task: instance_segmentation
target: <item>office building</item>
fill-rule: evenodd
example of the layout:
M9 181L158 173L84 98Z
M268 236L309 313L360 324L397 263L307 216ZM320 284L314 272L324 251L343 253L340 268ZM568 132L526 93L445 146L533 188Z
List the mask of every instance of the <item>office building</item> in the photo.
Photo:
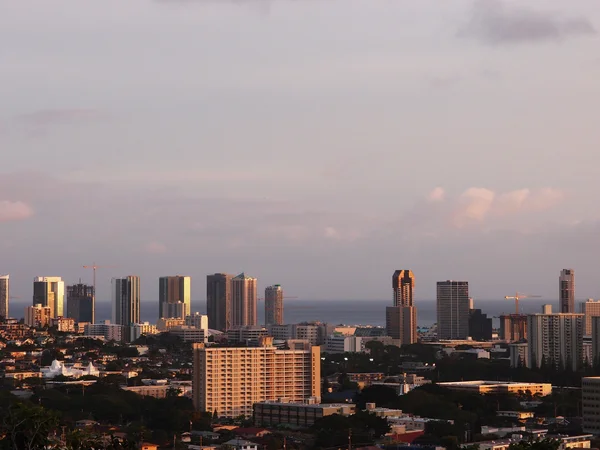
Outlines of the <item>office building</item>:
M206 295L207 301L207 312L209 324L209 328L216 330L226 331L232 327L232 308L231 285L231 280L234 276L223 273L217 273L212 275L207 275L207 291Z
M583 341L584 319L583 314L574 314L558 313L556 314L533 314L528 316L528 367L541 367L543 363L547 365L553 365L557 368L571 367L575 371L583 364Z
M77 322L82 322L95 323L95 302L94 287L86 284L79 283L79 284L67 286L67 317L73 319Z
M65 287L61 277L35 277L33 285L33 305L40 304L45 307L50 307L51 311L52 317L59 317L64 315L63 309L64 305L64 293Z
M282 287L279 284L270 286L265 289L265 325L280 325L284 323L283 314L284 314L283 307L283 302L284 296Z
M362 337L338 335L332 335L327 337L325 349L326 353L335 353L358 352L364 352L364 346Z
M471 309L469 312L469 318L468 322L469 330L469 335L473 340L480 341L492 340L492 333L493 329L492 318L488 318L486 314L482 313L482 309Z
M184 318L191 313L191 278L188 276L178 276L167 276L159 278L159 318Z
M411 344L417 342L417 311L413 304L415 282L415 278L411 270L396 270L392 277L393 299L393 306L386 308L386 326L387 334L394 339L399 340L401 344Z
M41 304L36 304L36 305L25 307L24 322L26 326L38 328L44 327L50 325L50 319L53 317L52 312L52 308L49 306L44 306Z
M257 326L257 280L242 273L231 279L231 303L232 307L231 322L231 327L250 326Z
M9 302L10 298L9 279L9 275L0 275L0 317L5 319L9 317Z
M259 347L207 347L200 343L193 344L193 399L195 407L199 411L215 413L220 417L234 418L242 415L250 417L253 413L253 404L261 402L286 398L293 402L302 402L314 397L316 402L320 403L321 380L320 367L321 363L319 347L313 347L306 342L303 349L279 350L272 345L272 337L261 338Z
M518 314L500 315L500 339L510 342L518 342L527 339L527 315Z
M253 418L255 426L266 426L270 427L280 425L285 425L303 428L309 428L318 420L324 417L336 414L344 416L350 416L356 412L356 406L352 404L316 404L309 399L306 403L294 403L287 401L267 401L255 403L253 407Z
M236 327L231 329L226 332L227 341L231 344L253 344L258 342L259 338L263 337L268 336L268 331L265 327L259 326L246 326L242 327Z
M204 343L208 342L208 334L207 330L202 329L189 326L178 326L170 329L168 332L180 338L184 342L197 342Z
M469 332L469 290L467 281L448 281L437 282L437 333L438 339L467 339Z
M129 325L140 322L140 278L137 276L128 276L124 278L113 278L112 283L112 323L118 325Z
M563 269L559 277L559 307L561 313L575 313L575 277L573 269Z
M592 318L600 316L600 300L596 301L592 299L588 299L587 301L580 304L580 313L584 314L585 320L585 324L584 333L587 337L592 335Z

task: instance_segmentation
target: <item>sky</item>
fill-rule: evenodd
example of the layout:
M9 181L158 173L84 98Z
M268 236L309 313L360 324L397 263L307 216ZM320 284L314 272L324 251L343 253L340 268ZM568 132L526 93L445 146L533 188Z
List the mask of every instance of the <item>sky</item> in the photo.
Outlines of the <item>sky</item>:
M141 275L142 302L156 302L159 275L190 274L193 300L198 306L205 301L205 275L216 272L245 273L259 278L259 289L280 282L288 295L308 299L392 299L391 276L395 269L412 269L416 276L416 299L434 299L436 280L469 280L471 295L478 299L495 299L519 291L556 299L561 268L576 269L576 298L600 298L597 270L600 238L598 202L600 153L600 4L595 0L478 0L186 0L0 1L0 273L11 274L11 295L30 301L33 276L62 276L66 282L91 281L91 272L81 266L98 263L98 300L109 299L111 276Z

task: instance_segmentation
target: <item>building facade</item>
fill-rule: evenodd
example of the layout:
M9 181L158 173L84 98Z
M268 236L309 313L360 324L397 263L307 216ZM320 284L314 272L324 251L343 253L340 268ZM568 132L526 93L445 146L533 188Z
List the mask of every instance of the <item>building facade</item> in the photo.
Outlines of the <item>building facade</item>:
M575 371L583 364L583 341L584 319L583 314L555 313L557 314L536 314L528 315L528 367L541 367L542 363L555 366L559 368L571 367Z
M231 285L231 280L234 276L223 273L217 273L212 275L207 275L207 290L206 294L207 302L207 312L209 324L209 328L222 331L226 331L232 327L232 308Z
M597 435L600 434L600 377L584 377L582 380L582 428L584 432L592 433Z
M178 276L167 276L159 278L159 318L184 318L191 313L191 278L188 276Z
M53 316L52 312L52 308L49 306L44 306L41 304L37 304L35 305L26 307L25 310L24 322L27 326L32 327L39 328L51 325L50 324L50 320Z
M257 279L242 273L231 280L231 292L232 304L231 327L250 326L257 326Z
M592 335L592 317L600 317L600 300L587 299L587 301L580 304L580 313L584 314L585 320L585 326L584 333L587 337Z
M67 313L66 317L72 318L77 322L82 322L95 323L95 302L94 287L86 284L79 283L79 284L67 286Z
M492 318L488 318L486 314L483 313L481 309L471 309L469 312L469 319L468 323L469 329L469 336L474 340L478 341L491 340L492 336L493 329Z
M33 284L33 305L40 304L45 307L50 307L51 311L52 317L56 317L63 316L65 286L64 283L60 277L35 277Z
M9 309L10 291L9 286L10 278L8 274L6 275L0 275L0 317L5 318L5 319L9 317Z
M320 402L321 379L320 372L320 349L306 344L303 350L279 350L272 346L272 338L262 338L260 347L206 347L202 344L193 344L193 397L195 408L200 411L215 413L220 417L252 416L254 403L286 398L293 402L302 402L314 397L316 402Z
M115 341L119 342L123 340L123 339L127 333L128 328L118 324L113 324L107 320L101 323L89 324L85 324L84 332L85 336L97 337L101 337L107 341Z
M510 342L518 342L527 339L527 316L522 314L500 315L500 339Z
M575 313L575 277L573 269L563 269L559 277L559 307L561 313Z
M469 332L469 290L467 281L448 281L437 282L437 333L438 339L467 339Z
M265 290L265 325L280 325L284 323L284 308L283 304L284 296L282 286L278 285L268 286Z
M129 325L140 322L140 278L137 276L128 276L124 278L113 278L112 283L112 320L113 324L122 325Z
M273 401L268 401L255 403L253 409L253 419L256 426L265 426L288 425L303 428L309 428L318 420L324 417L335 414L349 416L355 413L357 407L353 404L316 404L310 401L304 403L300 403Z
M396 270L392 277L393 299L393 306L386 308L386 326L387 334L394 339L400 340L401 344L411 344L417 342L417 311L413 304L414 296L415 278L411 270Z
M363 352L364 348L363 341L361 337L350 336L336 335L332 335L327 337L325 349L326 353L335 353L358 352Z

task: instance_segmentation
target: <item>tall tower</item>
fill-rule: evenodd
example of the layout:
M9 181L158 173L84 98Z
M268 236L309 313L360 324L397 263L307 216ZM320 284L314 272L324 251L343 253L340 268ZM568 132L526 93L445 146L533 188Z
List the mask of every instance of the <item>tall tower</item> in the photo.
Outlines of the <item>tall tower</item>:
M50 307L52 318L61 317L63 316L64 294L65 287L61 277L35 277L33 285L33 305L41 304L44 307Z
M137 276L128 276L124 278L113 278L112 283L112 323L120 325L130 325L136 323L140 323L140 278Z
M231 279L232 316L232 327L247 326L257 326L257 279L241 273L241 274Z
M232 275L224 273L217 273L207 276L207 290L206 294L207 302L207 312L209 324L209 328L222 331L228 331L232 326L232 307L231 284Z
M4 318L9 318L9 301L10 297L9 284L9 275L0 275L0 316Z
M178 276L167 276L159 278L159 318L178 318L185 319L186 315L191 315L191 278L188 276Z
M265 325L281 325L284 323L283 316L283 300L284 296L282 287L277 284L276 285L270 286L265 289Z
M573 269L562 269L559 279L559 307L561 313L575 313L575 277Z
M437 333L438 339L465 339L468 337L469 307L469 290L467 281L447 281L437 282Z
M95 301L94 288L95 287L80 283L79 284L67 286L67 317L72 318L77 322L84 322L95 323Z
M395 339L398 339L402 345L411 344L417 342L417 311L413 304L415 280L413 273L409 270L396 270L392 276L393 298L393 307L386 307L386 327L388 335Z

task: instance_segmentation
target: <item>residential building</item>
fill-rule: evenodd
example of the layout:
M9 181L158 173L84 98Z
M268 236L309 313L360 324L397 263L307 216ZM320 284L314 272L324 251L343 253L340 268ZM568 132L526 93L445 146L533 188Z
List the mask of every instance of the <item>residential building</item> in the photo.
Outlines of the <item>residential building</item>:
M271 427L279 425L287 425L302 428L309 428L318 420L324 417L336 414L345 416L349 416L355 413L357 407L353 404L316 404L310 401L304 403L290 402L283 399L280 401L264 401L253 404L253 418L255 426L264 426Z
M143 335L150 335L157 334L158 332L156 325L152 324L148 322L144 322L142 323L137 323L129 325L129 341L132 342L136 340Z
M10 291L9 287L10 277L7 273L7 275L0 275L0 317L5 319L9 317L9 309Z
M527 315L519 314L500 315L500 329L499 338L509 342L518 342L527 339Z
M583 364L583 340L584 314L555 313L557 314L533 314L528 316L528 367L540 367L542 363L553 364L558 368L571 366L572 370L576 370Z
M283 316L284 312L284 308L283 304L284 294L281 285L275 284L277 285L269 286L265 289L265 324L266 326L274 324L278 325L282 325L284 322Z
M56 327L57 331L62 332L74 333L76 331L75 326L75 320L71 318L57 317L59 318L51 318L49 325L53 327Z
M559 279L559 307L561 313L575 313L575 277L573 269L563 269L560 274Z
M186 325L186 320L181 318L162 318L157 321L156 327L159 332L170 331L172 328Z
M473 340L478 341L491 340L492 338L493 327L492 324L492 318L488 318L486 314L482 313L482 309L471 309L469 312L468 327L469 325L469 335Z
M177 276L167 276L159 278L159 318L184 318L191 313L191 278L188 276L175 275Z
M84 322L95 323L95 300L94 287L86 284L79 283L79 284L67 286L67 317L74 319L77 322Z
M231 279L232 317L231 327L248 326L257 326L257 279L246 275L244 272Z
M268 336L268 332L266 328L259 326L246 326L244 327L238 327L232 328L226 332L227 338L228 343L246 343L249 341L253 341L257 342L260 337Z
M203 315L197 312L195 314L186 316L185 321L185 325L208 331L209 328L208 323L209 323L207 315Z
M510 363L511 367L529 367L528 354L528 344L524 342L521 343L513 343L509 344L509 351Z
M86 324L84 332L85 336L101 337L107 341L116 341L118 342L123 341L125 327L119 324L112 324L110 321L106 320L104 322L93 324Z
M298 339L308 341L312 345L324 345L328 336L334 333L336 327L327 323L315 322L304 322L299 324L277 325L270 325L266 328L268 329L268 334L276 340Z
M190 326L178 326L170 329L169 332L170 333L181 338L185 342L197 342L204 343L208 342L208 330L198 328Z
M113 278L112 283L112 323L120 325L128 325L140 322L140 278L137 276L128 276L124 278Z
M53 316L52 312L52 308L49 306L44 306L41 304L37 304L33 306L29 306L25 308L25 312L24 321L25 325L38 328L47 326L50 324L50 320Z
M552 391L552 385L548 383L506 382L476 380L476 381L441 382L436 384L451 390L467 392L479 394L518 394L520 391L523 392L531 391L532 395L539 394L543 396L549 395Z
M467 281L456 281L449 280L437 282L437 325L438 339L467 339L469 332L469 290Z
M583 420L582 427L583 431L596 434L600 434L600 377L584 377L582 380L582 416Z
M595 315L592 319L592 332L591 336L592 346L592 357L591 361L589 361L591 365L597 366L600 362L600 317L595 317Z
M209 324L209 328L222 331L227 331L232 325L232 308L231 285L231 280L234 276L223 273L216 273L207 277L207 291L206 295L207 301L207 312Z
M411 344L417 342L417 311L413 304L414 294L415 278L411 270L396 270L392 277L393 299L393 306L386 308L386 327L388 335L395 339L400 340L402 344Z
M363 343L361 337L350 336L336 335L332 335L327 337L325 349L326 353L335 353L358 352L362 352L364 349Z
M321 381L320 370L320 349L306 343L304 349L282 350L276 349L272 344L272 337L261 338L259 347L207 347L203 344L193 344L194 361L193 366L193 397L195 408L200 411L217 412L219 417L236 417L242 415L249 416L253 415L253 404L265 401L286 398L293 402L303 402L312 397L316 398L316 402L320 402Z
M64 283L60 277L35 277L33 284L33 305L40 304L45 307L50 307L51 311L52 317L56 317L63 316L64 298Z
M587 337L592 335L592 317L600 317L600 300L587 299L587 301L580 304L580 313L584 314L585 320L585 326L584 333Z

